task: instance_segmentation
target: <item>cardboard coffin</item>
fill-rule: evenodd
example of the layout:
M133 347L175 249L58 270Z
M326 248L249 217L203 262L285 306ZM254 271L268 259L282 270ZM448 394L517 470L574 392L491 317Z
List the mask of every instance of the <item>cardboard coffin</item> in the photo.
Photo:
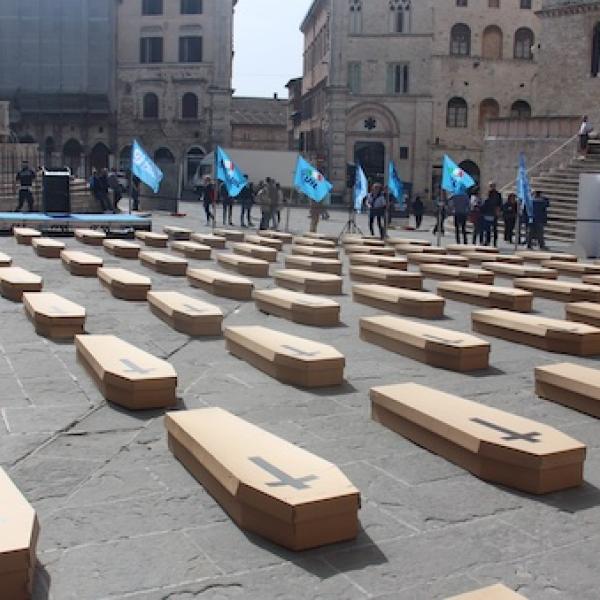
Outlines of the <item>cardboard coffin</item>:
M408 253L407 258L409 263L418 265L425 264L441 264L457 266L468 267L469 263L468 259L459 255L416 253Z
M531 346L551 352L584 356L600 355L600 329L581 323L546 318L536 315L529 315L503 310L494 309L472 312L472 325L474 330L483 334L508 340L514 342Z
M358 530L358 510L360 506L360 493L336 466L219 408L201 409L168 413L165 418L169 448L188 470L209 492L240 528L260 535L295 552L356 538Z
M167 291L155 291L148 293L147 299L152 312L175 330L190 336L220 336L222 332L223 312L216 306L177 292Z
M128 259L137 259L139 255L140 249L140 245L124 240L112 239L108 239L103 241L103 246L106 252L116 257Z
M170 246L172 251L178 254L185 256L186 258L200 260L210 260L212 250L210 246L197 243L197 242L188 241L183 240L183 241L173 241Z
M596 327L600 328L600 304L589 302L579 302L575 303L566 304L566 319L572 321L584 323Z
M343 282L342 277L332 274L292 269L277 270L274 276L276 284L281 287L309 294L318 294L341 295Z
M261 246L265 246L273 249L280 252L283 248L283 242L276 238L272 238L264 237L260 235L255 235L249 234L245 236L245 242Z
M350 235L346 235L342 238L342 242L344 246L349 245L358 245L381 246L385 246L386 242L378 237L374 236L360 235L356 235L352 234Z
M446 246L447 251L452 254L462 254L466 252L474 252L490 254L498 254L499 252L498 248L491 246L485 246L466 244L450 244Z
M13 234L18 244L23 245L31 245L32 239L38 237L42 237L41 232L37 230L32 228L22 227L13 227Z
M145 245L149 247L166 248L168 244L169 239L167 235L165 234L158 233L146 231L135 231L135 238L143 241Z
M472 263L495 263L519 265L524 263L523 258L513 255L476 251L469 251L467 252L463 252L463 256L467 258Z
M402 257L383 256L368 254L350 254L348 258L351 265L356 266L366 266L379 267L407 271L408 267L408 262L406 258Z
M395 248L388 246L373 246L367 245L361 244L363 245L351 245L345 246L345 251L347 255L356 254L367 254L383 256L388 256L392 257L395 256Z
M232 246L233 253L270 262L277 262L277 251L271 248L266 247L254 244L244 243L234 243Z
M34 325L37 334L51 339L70 340L76 335L84 333L86 314L85 308L53 293L37 292L25 292L23 296L23 305L27 315Z
M411 246L409 245L418 246L432 246L431 241L425 239L407 238L390 237L386 240L388 244L395 246L399 245L402 246Z
M338 245L339 240L338 236L325 234L316 232L306 232L301 236L310 239L317 239L322 240L329 241L334 243L334 245ZM279 233L278 231L273 233ZM290 242L292 241L290 238ZM273 232L268 232L271 233Z
M555 429L544 424L414 383L372 388L370 393L373 419L414 442L458 465L482 479L533 494L545 494L578 486L583 483L583 465L586 454L585 445Z
M4 470L0 467L0 505L2 509L2 517L0 521L0 597L7 600L30 600L33 584L33 577L37 560L36 555L36 549L39 533L39 526L36 512L15 485Z
M217 262L225 268L234 270L242 275L263 278L269 277L269 269L270 263L260 259L234 254L219 253L217 256Z
M501 584L497 584L467 593L458 595L446 600L527 600L524 596L513 591Z
M600 285L600 275L585 275L583 276L582 277L582 282L587 284L594 285Z
M103 242L106 238L105 232L92 229L75 229L74 235L76 240L84 244L92 246L102 246Z
M147 251L142 251L139 255L140 262L145 266L161 274L176 276L185 276L188 268L188 260L169 254L159 252Z
M501 308L507 310L522 312L531 312L533 307L533 293L524 290L498 286L458 281L444 281L437 286L437 293L444 298L487 308Z
M245 233L239 230L235 230L220 228L222 229L214 229L213 231L215 236L223 238L227 241L238 242L243 242L245 237ZM201 233L196 235L202 235ZM212 246L216 248L218 246Z
M530 278L553 279L558 279L558 272L554 270L541 267L502 263L483 262L481 264L481 268L492 272L496 275L509 278Z
M536 394L541 397L595 417L600 419L600 370L571 363L562 363L535 368Z
M102 285L108 289L115 298L131 301L145 301L148 292L151 290L152 282L150 278L146 277L122 268L103 268L98 269L97 275Z
M326 248L315 246L303 246L293 245L291 249L291 255L301 255L317 257L322 258L326 258L338 260L339 256L338 250L334 248Z
M228 351L235 356L245 361L274 378L284 383L310 388L335 386L342 385L345 363L345 357L331 346L283 333L276 330L258 326L226 327L224 334Z
M575 262L565 261L552 259L550 260L545 260L541 262L541 266L558 271L562 275L578 277L584 275L600 275L600 265L591 263Z
M360 283L376 283L389 286L417 290L422 290L423 277L420 273L396 270L398 269L388 269L379 267L359 266L351 266L349 270L351 280Z
M98 268L103 267L103 259L94 255L84 252L69 250L63 250L60 255L63 266L74 276L91 277L96 277Z
M396 252L403 255L420 253L427 254L447 254L447 250L444 248L438 246L406 244L407 245L397 244L395 247Z
M173 406L176 404L177 374L170 364L112 335L78 335L75 339L77 358L84 366L93 379L106 400L132 410L141 410Z
M215 249L225 249L227 240L227 238L223 236L212 234L193 233L191 237L192 241L198 242L198 243L209 246Z
M432 366L463 372L485 369L489 367L490 344L479 338L460 332L441 328L391 316L385 316L360 318L360 338L366 341Z
M193 286L204 290L214 295L237 300L251 300L254 285L252 281L243 277L235 276L211 269L194 269L190 268L187 272L188 282Z
M518 288L530 291L536 297L544 298L567 302L588 301L592 301L596 302L600 301L600 286L562 281L531 278L519 278L514 280L514 286Z
M337 245L337 243L333 241L321 238L317 238L306 236L298 236L293 238L293 244L301 246L314 246L328 248L335 248Z
M51 238L39 237L31 239L31 244L36 254L41 257L55 259L60 258L60 252L66 248L65 243Z
M18 302L22 301L22 296L24 292L39 292L42 290L43 282L41 277L35 274L18 267L0 267L0 294L7 299Z
M340 321L340 304L330 299L313 296L280 288L266 290L255 290L253 296L257 309L265 313L283 318L298 323L315 326L337 326Z
M576 255L560 253L560 252L537 251L531 250L518 250L515 254L523 259L527 262L536 263L540 263L547 260L555 260L573 262L577 262L578 258Z
M441 264L420 264L419 269L424 277L441 280L461 281L493 285L495 276L492 272L483 269L467 268L456 266Z
M292 243L293 239L293 235L289 233L277 231L269 230L261 230L261 236L273 238L278 239L284 243L284 244L288 244ZM305 234L305 237L312 237L306 234Z
M445 303L444 299L431 293L411 290L375 284L360 284L352 286L353 301L382 310L398 314L429 319L443 318Z
M192 232L190 229L180 227L176 226L163 226L163 232L167 235L170 240L182 241L186 241L190 240Z
M6 267L11 266L12 262L12 257L0 252L0 267Z
M289 255L284 258L285 268L314 271L317 272L328 273L340 276L342 275L342 261L335 259L321 258L317 257L300 255Z

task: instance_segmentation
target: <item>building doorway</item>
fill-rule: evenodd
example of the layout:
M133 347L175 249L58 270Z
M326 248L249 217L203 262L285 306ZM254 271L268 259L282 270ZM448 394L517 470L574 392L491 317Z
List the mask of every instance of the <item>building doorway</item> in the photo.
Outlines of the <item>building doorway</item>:
M99 171L106 168L107 170L109 167L110 151L108 147L103 143L99 142L93 148L90 155L90 164L91 168Z
M356 164L360 164L365 173L370 184L377 182L383 184L385 181L385 145L381 142L357 142L354 147L354 155Z
M82 164L82 159L83 149L79 141L70 138L65 144L63 148L63 159L64 165L70 169L72 174L76 176L80 176L80 171Z

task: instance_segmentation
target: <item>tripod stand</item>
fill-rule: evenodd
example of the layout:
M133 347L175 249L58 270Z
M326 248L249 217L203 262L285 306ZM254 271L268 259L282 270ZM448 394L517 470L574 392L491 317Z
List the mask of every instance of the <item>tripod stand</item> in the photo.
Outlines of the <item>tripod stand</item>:
M338 237L338 242L347 234L355 234L364 235L362 231L356 222L356 211L351 207L349 211L349 217L341 232Z

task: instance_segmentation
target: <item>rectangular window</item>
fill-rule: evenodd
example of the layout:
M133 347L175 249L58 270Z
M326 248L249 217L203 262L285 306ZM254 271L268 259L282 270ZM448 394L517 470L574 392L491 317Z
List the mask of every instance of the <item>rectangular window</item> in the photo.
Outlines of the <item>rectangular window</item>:
M181 14L202 14L203 10L203 4L202 0L181 0Z
M488 0L488 7L491 8L500 8L500 0Z
M161 63L163 60L163 37L142 37L140 40L140 62L144 64L153 63Z
M523 9L529 9L529 11L532 7L532 3L531 0L520 0L520 8Z
M179 62L186 63L197 63L202 62L202 37L198 36L186 36L179 38Z
M409 93L409 65L406 63L395 63L393 64L388 64L387 81L387 93L390 95L400 95Z
M400 160L408 160L409 158L409 149L410 148L403 146L399 148L399 156Z
M456 0L456 6L459 7L467 7L468 5L468 1L466 0Z
M361 63L357 62L348 62L348 87L351 94L359 94L361 87Z
M150 16L155 15L163 15L163 0L142 0L142 15Z

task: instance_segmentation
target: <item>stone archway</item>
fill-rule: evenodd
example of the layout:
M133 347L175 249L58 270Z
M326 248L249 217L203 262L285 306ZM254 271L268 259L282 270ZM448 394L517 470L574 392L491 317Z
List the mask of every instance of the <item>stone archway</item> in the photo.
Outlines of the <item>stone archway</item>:
M90 165L92 169L101 170L109 167L110 155L110 150L103 142L99 142L94 145L90 154Z

